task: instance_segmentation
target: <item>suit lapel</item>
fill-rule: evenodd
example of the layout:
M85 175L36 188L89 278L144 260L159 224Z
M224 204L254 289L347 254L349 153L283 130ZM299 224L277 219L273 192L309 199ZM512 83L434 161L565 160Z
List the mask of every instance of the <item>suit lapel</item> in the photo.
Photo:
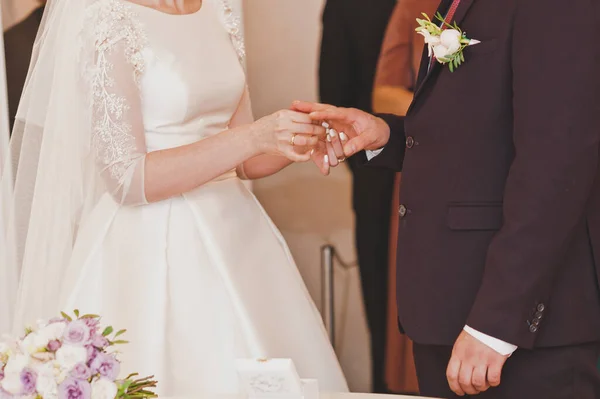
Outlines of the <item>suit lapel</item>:
M409 109L410 110L430 78L440 70L444 66L436 61L429 68L430 60L427 47L425 47L422 55L416 87L413 100ZM467 14L467 13L474 1L475 0L461 0L454 17L449 23L453 24L455 23L460 26L460 24ZM445 15L452 4L452 0L443 0L436 12Z

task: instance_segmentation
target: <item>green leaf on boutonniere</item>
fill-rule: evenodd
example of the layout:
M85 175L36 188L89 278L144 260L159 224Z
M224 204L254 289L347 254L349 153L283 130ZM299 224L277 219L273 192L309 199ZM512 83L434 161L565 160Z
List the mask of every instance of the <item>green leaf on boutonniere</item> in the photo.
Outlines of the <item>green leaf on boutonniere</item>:
M107 336L111 334L114 330L113 327L109 326L110 327L106 327L102 334L102 335L106 337Z

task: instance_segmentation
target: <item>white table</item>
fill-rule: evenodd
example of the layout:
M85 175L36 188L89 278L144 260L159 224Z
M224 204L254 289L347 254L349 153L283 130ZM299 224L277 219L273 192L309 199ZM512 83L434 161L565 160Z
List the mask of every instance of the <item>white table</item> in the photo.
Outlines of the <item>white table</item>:
M319 399L428 399L428 398L412 396L396 395L383 395L369 394L351 393L349 394L321 394Z

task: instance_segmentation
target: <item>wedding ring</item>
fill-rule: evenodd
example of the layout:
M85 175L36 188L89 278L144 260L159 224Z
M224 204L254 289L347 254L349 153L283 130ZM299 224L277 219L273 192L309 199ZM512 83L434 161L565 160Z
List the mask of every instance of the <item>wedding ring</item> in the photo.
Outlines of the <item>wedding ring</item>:
M342 163L347 159L344 155L344 157L338 158L337 159L338 163Z
M295 139L297 135L298 134L294 133L291 138L290 142L291 146L295 146Z

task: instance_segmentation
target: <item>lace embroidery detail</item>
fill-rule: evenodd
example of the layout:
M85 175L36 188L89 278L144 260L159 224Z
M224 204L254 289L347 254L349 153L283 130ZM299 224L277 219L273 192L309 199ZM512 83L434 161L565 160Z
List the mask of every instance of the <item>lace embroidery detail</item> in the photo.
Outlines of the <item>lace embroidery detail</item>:
M229 0L219 0L222 7L222 17L224 25L231 38L232 43L238 56L239 62L245 66L246 52L242 28L242 21L240 16L236 15L231 5Z
M124 51L127 63L132 66L134 78L137 84L144 70L144 62L142 51L146 45L146 38L141 25L130 7L117 0L100 0L89 7L86 16L86 26L93 27L89 40L93 40L95 53L95 63L87 72L93 103L93 132L92 139L97 158L109 171L112 178L120 181L130 166L135 160L131 156L136 150L135 141L130 124L125 120L124 115L129 108L126 98L110 92L115 85L111 72L115 68L108 57L112 51Z

